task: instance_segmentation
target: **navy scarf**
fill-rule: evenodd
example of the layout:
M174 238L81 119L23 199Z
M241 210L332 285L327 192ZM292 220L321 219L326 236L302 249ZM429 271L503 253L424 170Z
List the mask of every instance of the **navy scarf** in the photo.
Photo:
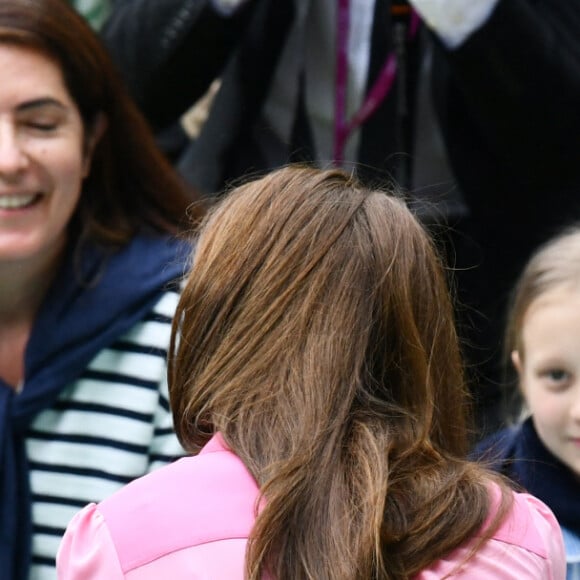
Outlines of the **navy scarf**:
M481 458L496 460L494 467L521 485L530 493L548 505L561 525L580 535L580 479L566 466L550 453L539 439L531 419L527 419L521 426L503 431L480 444L474 453Z
M94 356L128 330L150 311L171 282L181 278L184 272L188 249L187 244L165 237L140 235L118 253L107 254L95 247L87 245L77 258L71 248L59 273L45 298L34 324L25 353L25 386L19 394L0 380L0 575L7 580L27 579L30 561L31 521L31 502L25 440L28 427L39 412L51 406L63 388L79 377ZM79 280L92 281L89 285Z

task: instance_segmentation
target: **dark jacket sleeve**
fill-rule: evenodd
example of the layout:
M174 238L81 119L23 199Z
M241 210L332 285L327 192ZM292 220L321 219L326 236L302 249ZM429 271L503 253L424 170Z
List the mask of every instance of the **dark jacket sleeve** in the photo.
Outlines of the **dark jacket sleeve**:
M115 3L112 11L101 32L102 37L138 104L154 128L159 129L172 123L205 93L212 81L220 75L246 26L253 2L229 17L223 16L213 10L210 0L124 0Z
M555 174L560 180L578 176L580 119L580 0L500 0L491 18L462 45L457 50L441 50L449 72L446 100L441 107L443 124L453 125L452 117L459 109L464 115L465 133L472 130L480 141L478 145L471 148L475 154L482 148L492 151L498 162L512 165L516 171L527 172L531 179L543 179L548 184ZM456 125L452 139L448 139L451 149L460 145L456 138L461 131Z

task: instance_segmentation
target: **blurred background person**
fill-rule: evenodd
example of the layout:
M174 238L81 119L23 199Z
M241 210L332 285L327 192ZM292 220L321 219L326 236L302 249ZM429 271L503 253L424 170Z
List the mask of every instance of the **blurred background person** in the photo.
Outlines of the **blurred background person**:
M500 346L508 291L530 252L566 220L580 217L577 195L580 184L580 0L539 1L519 0L338 0L331 2L316 0L126 0L115 5L103 29L103 37L164 150L185 178L207 195L219 194L225 183L296 160L354 168L360 178L371 185L397 183L407 195L408 202L446 248L460 300L460 334L469 365L469 383L477 405L477 439L505 423ZM179 121L198 99L203 103L192 117L203 120L186 136ZM435 226L441 222L452 228L448 233Z
M419 45L418 20L406 2L330 2L315 0L276 2L269 0L170 0L164 3L148 0L129 0L117 3L103 29L103 37L149 122L158 132L174 124L188 108L205 94L215 78L221 82L200 132L178 155L176 161L186 179L208 195L219 194L225 183L251 172L265 171L297 159L327 165L335 161L356 166L362 177L384 182L396 179L402 186L407 185L412 159L410 152Z
M465 340L466 353L474 371L471 377L472 389L482 410L480 432L490 432L503 422L510 411L503 405L502 339L509 293L531 253L564 226L580 218L580 0L411 0L434 35L432 77L434 102L449 161L467 211L455 222L451 240L450 264L455 265L459 300L464 304L461 333Z

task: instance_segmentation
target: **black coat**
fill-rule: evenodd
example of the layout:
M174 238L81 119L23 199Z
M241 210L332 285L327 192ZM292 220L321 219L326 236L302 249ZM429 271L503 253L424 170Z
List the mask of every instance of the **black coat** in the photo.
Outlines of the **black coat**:
M507 306L511 289L529 257L536 248L563 227L580 220L580 0L500 0L489 20L456 50L447 50L437 43L433 69L433 96L451 167L469 214L452 234L452 262L456 266L460 302L469 305L460 312L468 359L483 387L476 389L479 406L486 407L499 401L498 382L502 381L501 344ZM497 427L503 410L498 409L490 423L480 427L491 430Z
M232 17L222 17L212 9L211 3L205 0L125 0L118 3L102 32L105 41L124 74L139 105L155 129L159 130L173 123L204 93L215 78L221 77L222 85L199 137L190 146L179 163L179 168L189 182L207 193L219 191L226 181L248 173L267 169L253 142L253 127L261 121L260 112L295 15L294 2L287 0L252 0ZM382 182L401 173L397 167L410 161L413 114L401 115L397 109L394 89L362 129L358 160L361 164L360 177ZM392 46L389 2L376 2L368 85L372 84ZM295 133L300 130L302 137L300 143L288 142L288 156L280 162L316 160L316 154L308 137L308 121L299 109L296 114ZM408 94L414 94L419 43L413 43L407 56L407 76ZM414 105L411 97L409 107Z
M524 231L525 247L544 239L563 221L580 215L580 0L500 0L491 18L458 49L451 51L441 49L437 52L434 70L434 94L444 137L454 173L470 210L489 228L499 221L500 227L513 229L512 243L518 245Z
M448 50L436 41L433 65L433 97L452 169L469 214L451 232L450 264L457 265L459 299L469 307L460 310L461 334L465 341L468 360L484 376L482 388L475 388L481 429L495 429L501 419L499 388L493 383L499 379L499 356L504 310L509 290L531 251L565 222L580 219L580 0L500 0L489 20L456 50ZM261 108L294 17L294 2L287 0L250 0L245 8L229 19L217 15L208 0L118 0L102 34L146 117L157 131L174 123L206 90L217 76L224 80L200 136L184 152L177 165L188 181L206 193L216 193L227 181L245 174L268 169L253 140L253 129L260 120ZM392 92L362 129L358 159L362 178L374 183L388 181L393 175L407 187L413 151L415 79L424 44L420 42L411 50L407 77L408 113L403 117ZM377 0L371 47L370 85L392 47L389 16L390 0ZM289 142L286 162L294 160L292 153L298 151L298 159L316 159L316 154L304 138L299 145ZM309 134L305 116L298 109L296 127L302 136Z

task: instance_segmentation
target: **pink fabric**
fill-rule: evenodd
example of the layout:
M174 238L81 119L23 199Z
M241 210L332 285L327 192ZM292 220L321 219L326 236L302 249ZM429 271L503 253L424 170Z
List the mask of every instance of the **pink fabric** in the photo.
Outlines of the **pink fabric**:
M457 567L468 555L476 539L450 553L419 574L415 580L439 580L453 571L452 579L461 580L566 580L566 564L563 540L559 525L549 508L538 499L528 494L514 493L514 501L513 508L494 535L492 539L483 544L472 558L457 571ZM493 493L494 506L498 504L499 492L494 486Z
M247 539L254 523L258 493L257 485L240 460L226 448L221 436L216 435L198 456L184 459L133 482L97 506L92 504L83 509L71 522L62 541L57 559L58 580L182 580L189 579L218 580L242 580ZM514 494L514 507L493 538L484 544L453 578L487 580L565 580L565 560L561 532L553 515L542 502L526 494ZM437 562L417 576L416 580L439 580L454 569L468 554L472 544L468 543ZM498 502L498 489L493 489L493 499Z
M240 539L233 539L208 543L171 553L164 557L153 561L126 574L126 580L170 580L177 579L230 580L243 580L243 574L247 541Z
M117 552L102 516L98 511L95 504L90 504L75 516L70 522L57 554L57 577L64 579L89 579L106 578L110 580L121 580L125 578L117 556Z
M181 578L230 579L243 579L245 546L255 519L255 507L258 496L257 484L240 460L226 448L221 436L216 434L197 457L185 458L133 482L97 506L90 504L73 518L62 541L57 558L58 579L65 580L121 579L144 580L149 578L177 580Z

